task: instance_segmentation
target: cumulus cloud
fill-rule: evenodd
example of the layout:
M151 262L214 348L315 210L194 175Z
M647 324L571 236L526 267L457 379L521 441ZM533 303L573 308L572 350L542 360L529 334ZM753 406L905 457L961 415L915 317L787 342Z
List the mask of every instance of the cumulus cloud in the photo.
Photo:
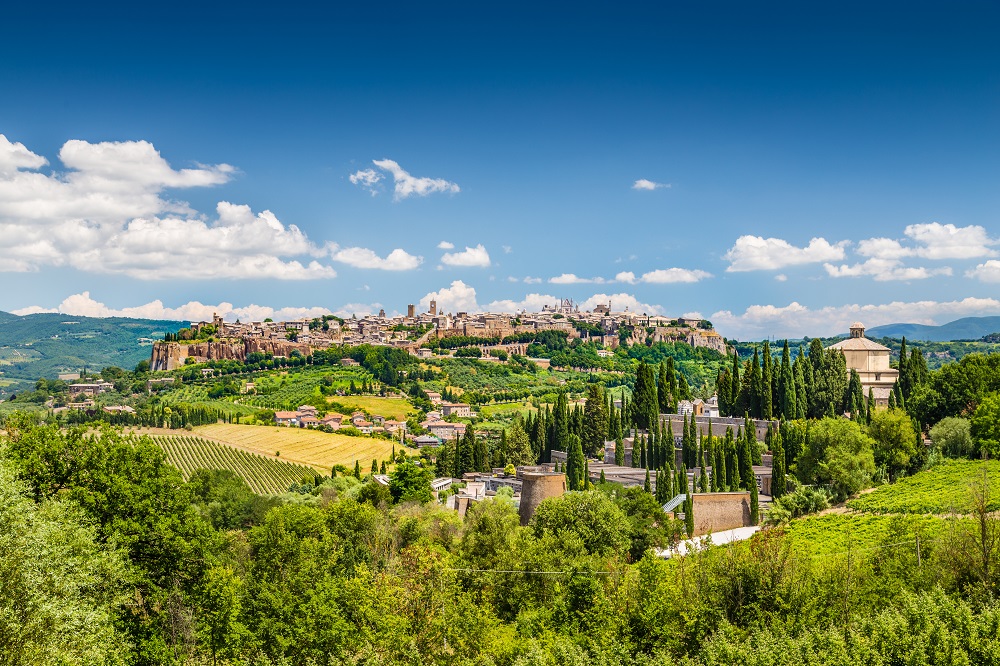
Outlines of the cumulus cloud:
M852 322L861 320L868 327L901 322L937 325L962 317L1000 314L1000 299L971 297L960 300L939 302L933 301L894 302L883 304L850 304L813 309L794 301L786 306L752 305L739 315L725 309L714 313L710 319L725 336L743 339L760 339L767 336L796 338L806 336L827 336L845 332Z
M670 188L671 184L657 182L646 179L637 179L632 186L632 189L639 190L652 191L657 189Z
M610 294L600 293L592 296L579 304L582 310L591 310L598 305L606 305L610 302L613 311L622 311L627 310L631 312L650 314L663 314L664 310L661 306L657 305L644 303L640 301L633 295L625 293Z
M429 292L420 301L421 306L428 310L430 301L434 299L437 303L438 312L475 312L480 310L476 297L476 289L460 280L454 280L449 287L443 288L435 292Z
M441 192L454 194L460 192L460 187L455 183L440 178L418 177L413 176L399 165L396 161L389 159L373 160L373 165L380 170L370 169L360 170L350 175L350 182L369 191L374 195L379 192L380 184L384 177L384 173L388 173L393 177L394 185L394 200L406 199L413 195L422 196Z
M583 278L571 273L565 273L551 278L547 281L552 284L568 285L577 284L601 284L606 281L601 277L587 278Z
M384 175L370 168L368 169L360 170L350 175L349 179L352 184L358 185L367 190L374 196L378 194L378 183L383 180Z
M838 266L827 263L823 266L830 277L850 277L871 276L877 281L901 281L920 280L942 275L951 275L953 270L949 267L931 269L924 267L905 267L899 259L873 257L864 262L851 265L842 265Z
M315 306L307 307L290 307L276 308L254 304L238 307L227 301L212 305L194 301L175 307L167 307L160 299L134 307L113 308L91 297L90 292L84 292L67 297L55 308L32 306L16 310L12 314L23 315L50 312L76 316L99 317L121 317L181 321L210 321L214 313L229 321L261 321L267 317L277 321L319 317L331 313L339 316L364 315L376 312L382 307L379 303L367 304L347 304L336 309Z
M695 283L707 278L713 277L710 273L702 270L696 270L677 268L671 268L667 269L659 269L643 274L640 280L645 283L654 284L683 283Z
M975 279L988 283L1000 283L1000 261L991 259L966 272L966 276Z
M320 261L326 250L312 242L294 225L283 225L270 210L254 214L249 207L223 201L217 205L214 219L197 213L188 204L165 196L165 190L219 185L229 181L236 169L226 164L183 169L173 169L150 143L143 141L90 143L76 140L66 141L58 156L67 169L46 174L36 171L49 161L0 134L0 236L5 242L0 271L29 272L52 266L66 266L89 272L122 274L139 279L180 279L245 278L306 279L335 277L337 271Z
M989 248L1000 243L1000 239L990 238L983 226L973 225L959 228L952 224L933 223L909 225L905 228L904 234L918 244L914 251L914 255L934 260L943 259L966 259L997 255L996 251Z
M491 259L486 249L481 243L474 247L470 247L466 246L465 250L457 252L446 252L441 258L441 263L448 266L459 267L489 267L491 264Z
M422 263L423 257L412 255L400 248L395 249L383 258L379 256L371 249L358 247L349 247L347 248L334 248L330 255L333 260L361 269L375 269L393 271L411 270L416 268Z
M783 282L787 281L787 276L784 274L778 274L774 276L774 279L779 282Z
M454 249L454 244L450 242L446 241L442 241L436 246L440 249L449 250Z
M539 284L543 282L542 278L528 276L523 279L526 284Z
M750 235L745 235L738 238L734 246L722 257L730 263L726 272L738 272L760 270L776 270L788 266L844 260L847 241L842 241L832 244L824 238L813 238L806 247L797 247L782 239L776 238L766 238Z

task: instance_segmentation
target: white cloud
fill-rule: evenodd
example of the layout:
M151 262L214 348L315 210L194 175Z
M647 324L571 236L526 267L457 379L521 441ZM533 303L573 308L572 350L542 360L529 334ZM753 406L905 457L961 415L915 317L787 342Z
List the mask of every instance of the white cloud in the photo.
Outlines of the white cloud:
M516 300L508 299L493 301L486 306L486 310L490 312L506 312L511 313L524 311L535 312L541 311L543 306L558 303L559 299L551 295L544 295L536 293L528 294L521 300Z
M0 236L5 244L0 271L29 272L52 266L66 266L89 272L122 274L139 279L238 279L247 278L310 279L335 277L337 271L319 261L326 250L310 241L295 225L284 225L269 210L254 214L249 207L222 201L217 206L214 220L198 213L185 203L163 195L166 189L212 186L227 182L236 170L227 164L174 170L151 144L144 141L91 143L75 140L67 141L58 154L67 170L46 174L35 171L49 162L0 134Z
M823 266L830 277L848 277L871 276L877 281L905 281L927 279L931 277L952 274L952 269L948 267L933 269L922 267L911 267L903 266L900 260L893 258L885 258L873 257L862 263L836 266L828 263Z
M845 332L851 323L859 320L869 327L893 323L905 323L940 324L962 317L1000 314L1000 300L989 298L977 298L970 297L961 300L941 302L936 301L894 302L883 304L850 304L826 307L813 310L794 301L787 306L751 305L741 315L725 310L714 313L710 318L723 335L745 339L759 339L767 336L796 338L806 336L827 336Z
M632 189L639 190L653 191L657 189L670 188L672 184L661 183L645 179L637 179L632 186Z
M677 268L671 268L667 269L659 269L643 274L641 281L645 283L654 284L683 283L695 283L707 278L713 277L710 273L702 270L696 270Z
M529 276L524 278L524 283L529 284L539 284L543 282L542 278L538 277L533 277Z
M370 169L360 170L350 175L349 178L351 183L362 187L370 192L372 196L378 195L378 183L384 178L383 174L377 172L373 169L369 168Z
M736 272L760 270L775 270L788 266L844 260L847 242L843 241L833 244L822 238L813 238L806 247L801 248L792 245L783 239L746 235L738 238L734 246L722 257L731 263L726 272Z
M384 258L379 257L372 249L356 247L334 249L331 253L331 258L336 261L347 264L355 268L368 269L375 269L393 271L402 271L415 269L422 263L423 257L412 255L399 248L395 249Z
M990 249L990 246L1000 244L1000 239L990 238L982 226L972 225L964 227L957 227L952 224L932 223L908 225L903 232L921 246L915 249L915 255L929 259L966 259L997 255L996 251Z
M587 278L583 278L571 273L565 273L551 278L547 281L552 284L568 285L577 284L601 284L606 281L601 277Z
M424 196L438 192L457 193L461 191L457 184L440 178L414 177L400 166L396 161L389 159L373 160L373 164L380 169L391 174L394 180L394 198L399 201L413 195ZM359 171L351 176L351 182L362 186L370 190L382 178L375 171L370 169L365 171ZM380 177L371 183L367 182L373 178L373 174Z
M630 271L624 271L616 274L615 281L630 284L634 284L636 281L636 277L634 273Z
M664 309L660 306L641 302L633 295L624 293L612 294L607 294L601 293L592 296L579 304L582 310L591 310L597 305L607 305L610 301L613 312L623 311L627 308L631 312L635 312L649 314L662 314Z
M787 276L784 274L778 274L774 276L775 281L783 282L787 281Z
M458 267L489 267L491 264L490 256L485 248L481 243L474 247L466 247L464 251L456 252L447 252L441 258L442 264Z
M448 287L426 294L420 301L421 306L427 309L431 300L436 300L438 312L476 312L480 310L479 306L476 300L476 289L460 280L456 280Z
M347 304L335 310L318 306L273 308L254 304L238 307L227 301L212 305L194 301L173 308L165 306L162 301L156 300L136 307L113 308L92 298L88 291L66 297L56 309L33 306L14 311L14 314L23 315L44 312L55 312L77 316L100 317L123 317L182 321L210 321L214 313L229 321L261 321L267 317L277 321L316 317L331 313L343 316L370 314L376 312L381 308L381 304Z
M454 244L450 242L446 241L442 241L436 246L440 249L449 250L454 249Z
M991 259L982 264L978 264L974 269L971 269L966 272L966 277L977 279L983 282L990 283L1000 283L1000 261Z
M502 249L505 254L510 254L512 251L512 247L508 245L502 245Z

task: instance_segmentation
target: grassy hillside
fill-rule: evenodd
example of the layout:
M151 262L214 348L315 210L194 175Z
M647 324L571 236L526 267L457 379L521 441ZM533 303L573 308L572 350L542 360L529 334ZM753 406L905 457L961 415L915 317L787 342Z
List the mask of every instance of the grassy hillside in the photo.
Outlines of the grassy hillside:
M327 474L334 465L341 464L353 469L355 461L359 461L363 470L367 472L373 459L381 461L390 458L394 445L392 441L367 437L353 437L306 429L271 426L253 426L226 424L200 426L194 430L198 436L245 450L308 466Z
M22 316L0 313L0 379L10 382L10 386L0 387L0 398L28 387L41 377L54 378L58 373L77 371L82 368L97 369L112 365L129 369L150 356L151 344L139 340L161 338L165 332L178 330L182 326L181 322L119 318L93 318L56 314L41 314Z
M956 320L939 326L899 323L880 326L870 329L867 334L871 337L886 337L900 338L904 336L909 340L915 340L939 342L958 340L977 340L992 333L1000 332L1000 317L969 317Z
M909 513L922 514L967 513L971 507L971 488L981 477L982 471L986 470L990 483L990 510L1000 510L1000 461L948 460L930 469L903 479L894 484L880 487L869 493L848 502L847 506L853 510L874 513Z

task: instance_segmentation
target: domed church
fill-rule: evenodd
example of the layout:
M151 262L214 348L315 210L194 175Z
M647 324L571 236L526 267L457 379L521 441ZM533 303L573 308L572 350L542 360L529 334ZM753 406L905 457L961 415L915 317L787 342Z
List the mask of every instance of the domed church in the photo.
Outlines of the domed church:
M889 396L899 376L898 370L890 367L890 356L891 352L889 348L868 339L864 336L865 328L862 323L856 322L850 326L850 337L827 348L829 350L839 350L845 355L848 375L852 369L858 372L866 399L871 388L876 405L888 406Z

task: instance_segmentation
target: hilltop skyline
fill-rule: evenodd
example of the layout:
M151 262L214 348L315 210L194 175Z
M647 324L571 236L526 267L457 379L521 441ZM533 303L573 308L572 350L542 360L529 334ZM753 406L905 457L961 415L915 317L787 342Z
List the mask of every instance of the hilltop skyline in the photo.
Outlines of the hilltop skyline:
M720 2L712 6L639 6L593 13L579 7L510 6L506 14L457 5L332 9L292 15L291 10L200 8L197 23L178 5L169 16L134 6L102 16L76 8L51 18L19 6L0 81L8 93L0 118L0 269L7 284L0 311L204 320L213 312L245 319L402 311L435 298L444 311L534 309L571 297L587 309L610 300L615 310L707 317L727 336L747 338L837 334L858 318L871 327L892 322L943 323L960 317L1000 314L996 161L1000 47L989 32L998 11L989 4L959 3L942 16L932 4L840 5L836 16L790 3L767 9ZM46 49L33 48L44 25Z

